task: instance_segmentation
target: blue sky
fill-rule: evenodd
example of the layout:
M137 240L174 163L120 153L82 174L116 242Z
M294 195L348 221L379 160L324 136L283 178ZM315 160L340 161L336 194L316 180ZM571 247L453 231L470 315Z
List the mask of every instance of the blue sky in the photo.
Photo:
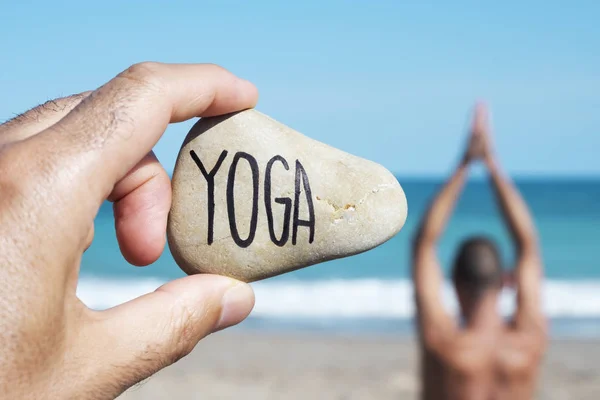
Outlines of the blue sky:
M114 1L90 2L68 1L47 2L27 0L7 2L0 7L0 120L6 119L47 99L95 88L132 63L147 60L170 62L216 62L256 84L261 94L258 109L309 136L349 152L373 160L402 175L439 175L447 172L462 145L469 108L476 98L486 98L492 107L498 153L509 172L517 174L569 175L573 174L600 175L600 23L600 2L580 1L568 4L562 1L498 2L434 1L257 1ZM168 171L172 169L180 144L192 123L173 125L155 149Z

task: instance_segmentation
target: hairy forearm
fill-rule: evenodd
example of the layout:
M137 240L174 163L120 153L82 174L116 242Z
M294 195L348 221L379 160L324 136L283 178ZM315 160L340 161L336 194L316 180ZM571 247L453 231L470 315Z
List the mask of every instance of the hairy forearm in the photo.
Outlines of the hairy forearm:
M533 220L526 204L519 192L510 179L504 176L500 168L494 160L491 159L486 161L489 173L489 177L495 192L501 210L519 252L526 250L534 250L537 243L537 237Z
M426 213L418 230L416 238L417 242L424 241L434 242L438 240L441 235L450 216L455 206L457 200L462 190L464 185L468 167L467 163L461 162L454 172L435 197Z
M504 177L498 166L493 160L485 161L488 167L490 179L495 190L502 213L511 233L517 249L517 255L515 275L517 291L517 311L515 317L518 326L531 326L532 321L537 329L544 329L542 310L540 300L540 284L543 272L543 268L539 253L537 242L537 236L532 218L525 202L510 179Z

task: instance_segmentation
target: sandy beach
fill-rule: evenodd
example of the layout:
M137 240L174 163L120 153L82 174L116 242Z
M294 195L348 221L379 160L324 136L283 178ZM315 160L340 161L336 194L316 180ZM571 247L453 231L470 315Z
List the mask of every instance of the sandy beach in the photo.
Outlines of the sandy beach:
M217 334L205 339L189 356L126 392L119 399L123 400L184 399L209 399L280 400L321 399L358 400L417 399L419 388L417 378L417 351L414 340L385 337L349 337L308 334L271 334L235 331ZM537 398L546 400L571 399L597 399L600 392L600 341L574 341L562 340L551 342L543 367Z

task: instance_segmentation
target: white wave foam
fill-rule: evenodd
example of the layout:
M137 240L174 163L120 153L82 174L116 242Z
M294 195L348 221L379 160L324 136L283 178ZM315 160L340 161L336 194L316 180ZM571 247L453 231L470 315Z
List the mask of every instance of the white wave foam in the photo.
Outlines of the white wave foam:
M296 281L260 282L252 284L256 294L256 305L252 315L260 317L295 318L381 318L404 319L412 317L414 312L413 291L411 282L407 280L395 280L391 281L371 279L359 280ZM570 281L550 280L545 282L543 293L543 305L547 315L554 317L580 317L585 318L600 317L600 280L582 281ZM80 280L77 292L82 301L90 307L96 309L105 309L117 305L154 290L165 282L159 279L125 280L85 277ZM515 300L514 291L506 290L502 295L498 306L504 315L508 315L514 311ZM450 312L457 313L457 303L451 285L445 284L443 292L444 303Z

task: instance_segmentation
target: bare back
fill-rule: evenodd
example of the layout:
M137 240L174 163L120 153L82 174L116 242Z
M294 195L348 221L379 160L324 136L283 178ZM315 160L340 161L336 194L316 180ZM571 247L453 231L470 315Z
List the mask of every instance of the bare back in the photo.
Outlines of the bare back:
M432 347L422 344L421 374L422 378L422 398L428 400L456 399L465 400L471 399L482 400L529 400L533 398L540 363L544 348L544 334L522 333L509 326L495 333L468 331L462 331L439 347Z

